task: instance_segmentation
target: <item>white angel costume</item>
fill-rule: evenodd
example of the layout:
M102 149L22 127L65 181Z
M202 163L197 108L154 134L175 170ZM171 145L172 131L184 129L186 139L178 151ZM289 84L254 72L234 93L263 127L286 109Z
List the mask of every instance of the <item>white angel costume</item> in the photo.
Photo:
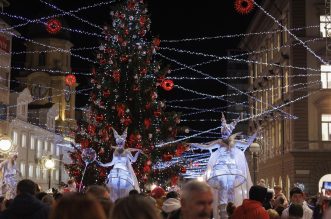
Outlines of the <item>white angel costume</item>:
M17 155L16 153L12 153L7 159L0 163L0 169L2 170L3 178L2 177L1 191L2 195L7 199L13 199L16 195L16 188L18 180L17 174L20 174L20 172L17 168L16 163Z
M140 150L128 148L129 149L124 149L124 147L127 135L127 128L124 132L121 137L113 128L113 131L117 146L113 154L113 158L111 162L105 164L98 162L99 166L107 167L114 166L109 173L107 179L107 185L111 191L111 200L114 201L120 198L128 195L129 191L134 189L140 192L138 181L136 176L133 170L131 163L135 162L139 156ZM137 151L133 157L131 151Z
M248 142L234 139L239 133L229 136L228 136L233 131L235 124L230 126L223 126L221 131L222 137L228 137L225 139L219 139L206 144L200 144L192 143L191 146L201 149L206 149L210 150L211 155L208 162L205 177L207 182L214 190L214 197L216 200L214 208L214 215L217 215L215 218L219 217L218 210L218 205L221 205L221 212L222 218L227 218L226 216L225 207L228 202L232 202L237 206L241 205L243 200L248 197L248 192L252 184L251 178L247 162L242 148L246 149L253 142L256 137L257 133L249 137ZM213 152L214 149L218 149L217 150Z

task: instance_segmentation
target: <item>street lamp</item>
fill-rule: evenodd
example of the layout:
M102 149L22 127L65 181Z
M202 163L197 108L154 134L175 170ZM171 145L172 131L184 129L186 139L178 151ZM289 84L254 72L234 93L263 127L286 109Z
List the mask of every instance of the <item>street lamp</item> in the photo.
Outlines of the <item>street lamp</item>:
M253 182L255 186L257 182L257 165L258 153L260 152L260 148L261 149L259 144L255 142L250 145L250 152L252 152L253 156Z
M12 140L7 136L4 136L0 137L0 152L6 153L10 151L12 147Z
M45 158L44 162L44 166L48 171L48 188L51 189L51 173L52 169L56 168L55 167L55 163L54 158L53 160L51 156L47 158Z

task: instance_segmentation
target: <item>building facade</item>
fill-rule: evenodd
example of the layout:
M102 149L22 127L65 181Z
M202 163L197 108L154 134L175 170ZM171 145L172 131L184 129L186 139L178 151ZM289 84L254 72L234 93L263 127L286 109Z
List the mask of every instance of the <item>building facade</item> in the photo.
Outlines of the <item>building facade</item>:
M319 181L323 176L331 172L331 104L330 100L331 94L331 67L327 64L330 60L326 46L329 37L327 20L330 20L330 15L325 12L330 10L324 0L280 0L276 2L271 0L265 0L262 5L266 12L277 20L278 24L259 8L251 22L247 33L256 32L261 34L248 35L241 41L240 48L252 52L249 56L250 93L255 97L250 99L251 114L256 116L250 123L250 130L254 131L258 126L262 126L261 138L259 140L261 147L259 154L258 177L266 179L266 184L272 187L276 184L281 185L284 189L288 193L295 183L304 183L306 193L317 194ZM302 40L312 51L307 50L298 39ZM296 40L288 31L284 31L284 26L298 38ZM280 107L280 110L276 110L272 107ZM297 116L294 120L291 115ZM326 62L321 62L318 57Z

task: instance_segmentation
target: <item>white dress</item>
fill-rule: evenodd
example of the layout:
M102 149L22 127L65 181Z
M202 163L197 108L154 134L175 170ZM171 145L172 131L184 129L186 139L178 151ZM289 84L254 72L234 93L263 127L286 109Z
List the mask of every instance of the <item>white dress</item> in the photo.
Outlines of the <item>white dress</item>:
M111 191L111 198L113 202L119 198L124 197L128 195L129 191L135 189L140 192L138 181L132 167L131 163L136 161L139 154L138 151L133 158L131 153L128 149L124 149L121 153L121 148L117 148L114 152L112 161L106 164L98 163L102 166L106 167L113 166L113 167L109 173L107 179L107 185Z
M1 187L2 193L6 198L7 199L13 199L16 195L17 177L17 173L18 173L16 165L16 161L12 162L11 159L8 159L0 163L0 169L2 169L3 176L2 183Z

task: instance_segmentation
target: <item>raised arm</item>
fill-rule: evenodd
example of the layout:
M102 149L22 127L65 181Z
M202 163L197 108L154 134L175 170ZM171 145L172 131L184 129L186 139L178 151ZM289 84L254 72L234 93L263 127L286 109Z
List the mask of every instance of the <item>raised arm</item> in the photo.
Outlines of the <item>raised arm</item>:
M142 150L137 149L137 150L130 149L132 150L125 149L127 150L127 155L129 158L131 162L136 162L137 159L141 151ZM131 151L137 151L135 155L133 157Z
M0 163L0 169L4 167L9 161L9 159L6 159Z
M209 150L211 154L212 152L212 150L217 148L220 147L219 140L214 140L216 141L209 142L208 144L192 143L188 144L192 147L195 147L200 149L203 150Z

